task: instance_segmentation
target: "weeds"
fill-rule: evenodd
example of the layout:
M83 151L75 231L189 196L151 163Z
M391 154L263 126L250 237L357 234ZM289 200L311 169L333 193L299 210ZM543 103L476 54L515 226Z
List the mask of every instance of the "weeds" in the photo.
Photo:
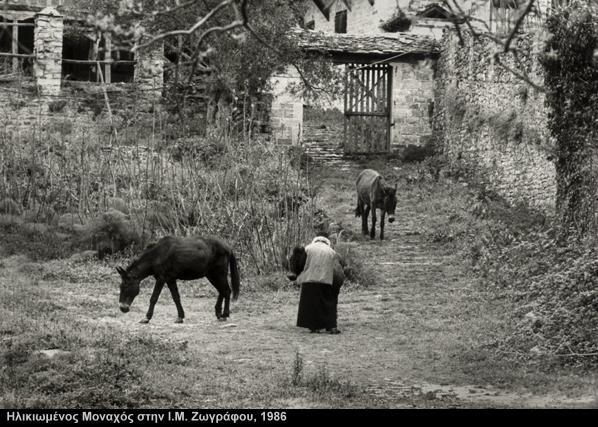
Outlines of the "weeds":
M301 154L290 151L262 137L235 133L232 128L191 137L183 136L173 141L166 134L169 128L166 118L155 111L150 122L139 122L145 130L137 129L135 123L119 125L119 138L107 141L106 122L100 115L95 120L76 122L65 114L55 118L61 125L31 129L31 134L5 132L0 134L0 157L4 160L0 175L0 214L19 214L24 211L37 222L43 222L70 235L73 245L82 249L96 249L101 256L132 246L143 246L147 241L165 235L214 234L228 240L241 256L241 262L259 274L268 273L281 268L279 261L292 246L314 234L315 205L309 179L300 169L291 165L301 163ZM146 133L148 128L153 130L143 144L127 135ZM289 197L302 203L288 203ZM43 259L54 256L42 254Z
M33 226L29 223L24 223L21 218L10 215L0 215L0 232L2 235L2 244L0 247L0 255L4 256L8 256L16 254L24 254L34 260L47 260L51 259L62 258L72 253L72 248L70 244L66 243L62 243L56 233L46 228Z
M0 407L63 408L137 407L150 401L163 398L156 384L146 378L148 372L157 372L172 365L179 367L186 365L186 352L179 348L173 352L172 342L147 336L123 337L121 333L101 324L80 321L72 313L72 306L68 310L57 301L36 282L21 281L17 277L7 286L0 287L0 328L3 338L0 344L0 387L3 391L0 397ZM56 355L50 356L42 352L49 349L60 350Z
M358 394L358 387L349 381L343 381L330 375L329 371L325 365L319 367L317 372L305 375L303 357L299 352L296 352L292 367L290 382L293 387L307 389L316 399L337 398L352 398Z
M348 380L344 381L338 379L331 376L326 366L325 365L319 367L316 373L303 379L302 386L305 387L318 396L322 398L329 395L339 396L345 398L349 398L354 397L357 393L357 387Z
M497 346L497 351L515 352L524 360L542 361L547 364L594 366L598 363L598 337L595 332L598 328L598 292L598 250L595 239L589 237L586 241L574 240L563 243L557 241L555 229L549 219L524 205L512 206L495 194L477 186L455 187L421 205L422 232L430 241L461 251L469 262L473 272L484 278L487 286L500 297L506 297L514 303L516 309L512 314L512 333ZM424 213L434 211L434 216Z
M291 384L294 386L298 386L302 383L304 366L303 359L302 355L297 351L294 358L293 363L291 377Z

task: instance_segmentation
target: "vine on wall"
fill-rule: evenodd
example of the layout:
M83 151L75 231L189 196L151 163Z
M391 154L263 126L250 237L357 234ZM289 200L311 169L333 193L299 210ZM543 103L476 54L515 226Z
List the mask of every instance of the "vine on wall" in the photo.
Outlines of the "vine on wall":
M596 217L597 207L597 187L598 167L595 163L598 150L598 66L593 56L598 48L598 25L588 5L576 2L567 8L559 10L547 20L547 29L550 35L541 62L545 70L546 100L549 112L549 129L556 142L557 201L556 206L561 231L560 235L561 239L574 235L581 236L596 232L598 226Z

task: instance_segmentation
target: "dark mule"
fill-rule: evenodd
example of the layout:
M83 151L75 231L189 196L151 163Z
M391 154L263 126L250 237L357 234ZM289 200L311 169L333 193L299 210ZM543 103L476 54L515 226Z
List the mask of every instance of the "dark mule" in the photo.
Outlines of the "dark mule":
M359 175L356 182L357 196L357 207L355 211L356 217L362 216L362 234L368 235L368 216L371 210L372 216L372 226L369 232L371 238L375 240L376 213L376 209L381 209L380 234L380 239L384 240L385 215L389 215L389 223L394 222L394 215L397 202L396 195L397 186L386 186L383 178L377 171L370 169L365 169Z
M288 269L290 273L286 275L290 281L295 281L303 270L307 259L307 254L304 247L295 247L291 255L288 260ZM333 279L333 287L340 289L344 281L344 276L343 267L340 261L335 264Z
M167 284L177 309L178 315L176 323L183 323L184 313L181 303L176 280L193 280L206 277L218 292L218 298L215 307L215 314L218 319L226 320L229 316L230 289L227 278L227 273L230 266L233 300L237 299L239 292L240 282L236 259L230 247L218 238L193 236L182 238L169 236L163 238L153 245L147 247L145 251L125 270L119 267L116 268L122 278L119 301L121 311L125 313L129 311L130 306L140 290L140 282L148 276L153 276L156 280L146 318L139 323L148 323L153 315L154 307L165 283ZM224 310L222 310L222 303L224 299Z

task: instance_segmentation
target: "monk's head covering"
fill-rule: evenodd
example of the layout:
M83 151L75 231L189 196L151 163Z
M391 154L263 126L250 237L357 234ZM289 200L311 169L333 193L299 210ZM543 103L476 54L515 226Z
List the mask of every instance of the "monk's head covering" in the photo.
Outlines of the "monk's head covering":
M329 246L331 246L331 243L329 239L325 237L321 236L316 236L312 241L312 243L317 243L319 242L324 243Z

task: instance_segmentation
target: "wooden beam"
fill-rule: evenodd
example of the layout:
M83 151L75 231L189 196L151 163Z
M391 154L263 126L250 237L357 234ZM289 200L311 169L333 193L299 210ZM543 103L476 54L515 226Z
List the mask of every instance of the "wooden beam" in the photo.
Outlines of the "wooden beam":
M12 53L14 54L18 54L18 26L14 26L14 24L18 24L19 23L15 20L13 21L12 36ZM13 57L12 63L13 73L17 74L19 70L19 61L18 57Z
M0 56L3 57L23 58L35 58L36 56L37 55L31 54L15 54L8 52L0 52Z
M65 63L80 64L96 65L97 63L102 64L137 64L137 60L87 60L65 59L64 58L60 60ZM25 58L35 57L35 55L20 55L17 57L27 57ZM7 56L12 56L12 54L5 54ZM4 55L0 52L0 56Z
M385 112L383 112L377 113L379 112L361 111L356 111L358 112L352 111L348 111L344 113L346 114L345 115L350 117L353 116L377 117L386 117L389 115ZM362 100L360 98L360 100L358 102Z
M21 23L17 21L12 21L14 22L0 22L0 28L9 27L35 27L35 24L31 23Z
M359 53L337 52L330 52L321 56L326 60L335 64L358 63L365 65L375 62L387 60L396 56L397 55L374 53ZM440 54L410 53L406 53L402 55L400 60L404 60L425 58L437 58Z
M103 35L105 40L104 61L112 60L112 46L111 33L105 32ZM107 85L111 83L111 63L106 63L104 66L104 81Z

